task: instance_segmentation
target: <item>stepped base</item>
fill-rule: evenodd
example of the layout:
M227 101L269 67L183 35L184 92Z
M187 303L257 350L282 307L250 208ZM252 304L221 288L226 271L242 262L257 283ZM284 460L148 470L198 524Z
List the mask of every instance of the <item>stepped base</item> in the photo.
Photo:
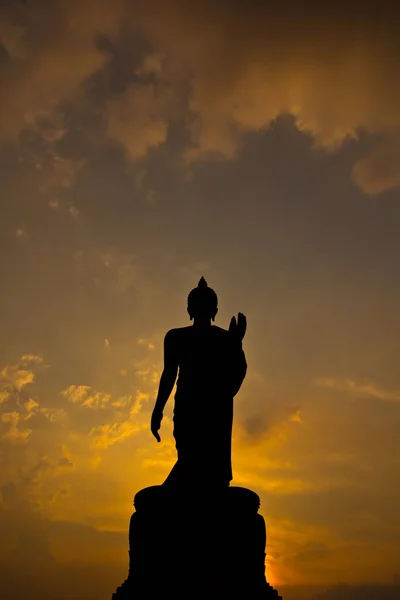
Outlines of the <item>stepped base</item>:
M128 578L113 595L113 600L141 600L154 598L158 595L188 600L213 600L243 596L250 599L281 599L277 592L266 582L265 571L266 528L263 517L258 513L259 501L257 494L244 488L230 487L218 493L200 492L175 495L167 492L161 485L143 490L136 495L134 503L136 511L131 518L129 535L130 549L130 561Z

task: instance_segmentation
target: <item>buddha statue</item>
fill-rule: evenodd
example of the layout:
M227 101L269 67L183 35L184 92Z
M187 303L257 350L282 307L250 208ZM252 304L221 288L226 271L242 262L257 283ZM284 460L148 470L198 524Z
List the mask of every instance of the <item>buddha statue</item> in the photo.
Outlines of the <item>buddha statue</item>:
M246 374L247 366L242 344L247 325L245 316L241 313L231 319L229 329L224 329L214 324L218 309L218 296L202 276L197 286L188 294L187 309L192 325L167 331L164 341L164 368L161 376L158 393L151 419L151 430L158 442L161 438L159 433L165 405L176 383L173 423L173 433L176 443L177 461L163 485L178 488L190 486L211 485L215 487L227 487L232 479L231 446L234 396L238 393Z

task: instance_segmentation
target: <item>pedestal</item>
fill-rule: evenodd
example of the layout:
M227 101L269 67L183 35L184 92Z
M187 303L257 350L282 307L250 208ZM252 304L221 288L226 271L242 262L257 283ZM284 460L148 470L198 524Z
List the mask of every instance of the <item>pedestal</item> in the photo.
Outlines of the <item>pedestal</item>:
M260 502L257 494L244 488L230 487L220 492L203 490L190 491L173 494L161 486L155 486L140 491L134 498L135 511L131 518L129 536L129 576L113 595L113 600L142 600L155 598L159 595L185 600L221 600L241 597L256 600L281 599L277 592L266 582L265 571L266 528L264 519L258 512Z

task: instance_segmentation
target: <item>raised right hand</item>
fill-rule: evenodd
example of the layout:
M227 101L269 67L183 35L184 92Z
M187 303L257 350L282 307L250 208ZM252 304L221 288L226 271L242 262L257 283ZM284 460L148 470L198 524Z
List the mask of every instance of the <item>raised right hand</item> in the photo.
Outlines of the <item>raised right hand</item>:
M247 321L246 316L242 313L238 312L238 319L237 324L239 335L242 341L244 337L247 329Z
M245 335L247 327L247 319L243 313L238 313L237 322L235 316L232 317L229 328L229 332L233 333L239 337L242 342Z

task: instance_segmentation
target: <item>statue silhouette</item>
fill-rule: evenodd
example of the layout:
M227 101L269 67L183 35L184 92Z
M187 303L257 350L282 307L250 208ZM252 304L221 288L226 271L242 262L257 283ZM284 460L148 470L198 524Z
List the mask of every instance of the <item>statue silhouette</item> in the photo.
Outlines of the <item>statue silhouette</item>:
M163 597L197 600L227 600L233 598L250 598L268 600L283 600L267 581L265 573L266 524L259 512L260 498L253 490L229 485L232 478L231 443L234 399L246 375L247 366L242 344L247 325L245 316L232 317L228 331L213 324L218 310L218 298L202 276L198 285L188 296L188 312L193 325L168 331L164 343L164 367L151 420L151 430L158 442L164 407L177 380L174 411L174 433L178 460L163 484L150 486L137 492L134 498L135 511L131 516L129 530L129 570L127 578L113 595L113 600L143 599Z
M173 434L175 438L178 460L163 485L176 488L205 484L220 487L228 486L232 478L231 455L231 444L233 413L233 400L240 388L246 374L247 366L242 344L247 325L245 316L241 313L231 319L229 331L212 324L218 311L218 297L202 276L198 285L189 293L187 309L193 325L168 331L164 341L164 367L151 420L151 430L156 439L160 441L159 432L163 415L163 410L178 377L175 397Z

